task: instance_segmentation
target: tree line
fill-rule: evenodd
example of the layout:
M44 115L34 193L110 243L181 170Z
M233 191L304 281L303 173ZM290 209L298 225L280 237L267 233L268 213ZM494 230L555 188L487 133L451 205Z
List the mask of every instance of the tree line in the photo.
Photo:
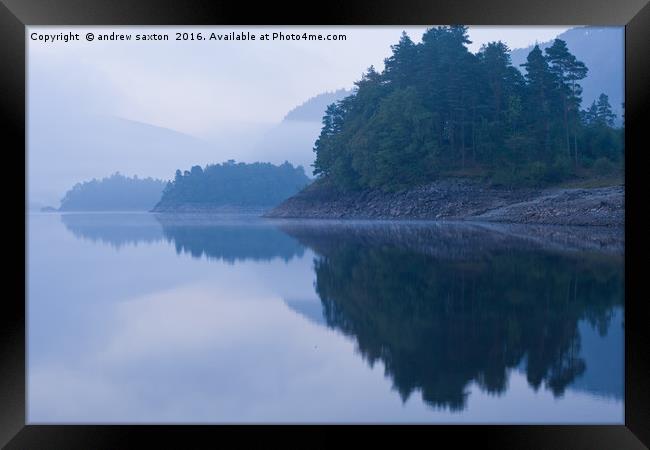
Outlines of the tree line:
M321 132L313 147L316 154L314 173L344 189L380 188L386 190L396 190L431 181L444 176L480 176L498 185L540 185L559 182L575 177L605 176L620 172L623 162L623 128L614 127L615 116L605 93L583 110L580 81L588 75L588 68L572 54L563 40L558 39L544 52L535 45L521 71L511 64L510 49L503 42L489 42L475 54L468 50L469 39L466 26L441 26L428 29L417 44L404 32L385 62L385 69L380 73L371 66L355 84L355 93L327 107Z
M141 210L145 211L151 209L158 201L165 186L165 181L149 177L140 179L136 174L131 178L116 172L110 176L99 179L94 178L91 180L75 184L65 195L61 202L60 211Z
M184 204L208 204L214 206L274 206L302 189L310 180L305 174L302 166L295 167L287 162L277 166L270 163L257 162L249 164L230 160L220 164L207 165L203 168L197 165L183 172L177 170L173 181L168 182L162 194L162 198L157 206L170 206Z

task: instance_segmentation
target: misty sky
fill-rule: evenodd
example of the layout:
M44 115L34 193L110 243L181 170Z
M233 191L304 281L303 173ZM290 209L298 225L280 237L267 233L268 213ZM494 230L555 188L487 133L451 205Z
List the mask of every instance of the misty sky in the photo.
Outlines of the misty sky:
M419 42L426 27L258 27L189 27L111 27L29 27L26 35L28 47L28 191L31 203L56 205L66 191L76 183L90 178L107 176L116 171L129 175L150 176L169 179L176 169L234 159L246 162L258 160L280 163L286 160L309 169L313 156L312 147L320 124L278 126L287 112L311 97L327 91L352 87L370 65L382 70L384 58L390 55L390 46L398 41L402 30L406 30L414 41ZM502 40L513 49L552 39L569 27L470 27L471 51L476 51L487 41ZM258 35L275 31L298 33L346 34L346 41L175 41L175 32L227 33L249 31ZM170 41L85 41L88 31L95 34L118 33L169 33ZM81 41L48 43L31 39L32 33L55 35L68 32L79 33Z
M217 129L241 122L266 123L280 121L287 111L310 97L325 91L351 87L365 69L372 64L380 68L404 28L415 41L420 40L424 27L376 27L326 28L326 33L345 33L348 40L335 42L276 41L186 42L173 40L175 31L202 32L249 31L260 33L278 30L289 33L314 32L315 28L282 27L252 28L194 28L158 27L155 31L168 31L172 40L152 42L88 42L82 37L88 32L152 32L151 28L103 27L99 28L77 27L30 27L28 33L37 32L53 34L72 31L81 33L82 41L63 43L45 43L29 39L29 68L30 108L46 110L60 107L62 102L78 111L117 116L160 126L199 136L208 136ZM477 51L484 42L502 40L512 48L524 47L536 41L547 41L568 28L566 27L471 27L471 51Z

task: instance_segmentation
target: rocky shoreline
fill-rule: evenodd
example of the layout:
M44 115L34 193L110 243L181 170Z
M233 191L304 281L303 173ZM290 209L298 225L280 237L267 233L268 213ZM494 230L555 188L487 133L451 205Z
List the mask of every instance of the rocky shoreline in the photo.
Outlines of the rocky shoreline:
M263 215L269 218L350 219L463 220L483 222L498 222L522 224L622 227L624 223L624 185L589 189L578 188L512 189L491 187L481 183L464 179L448 179L400 192L387 193L376 190L350 193L341 193L332 187L316 182Z

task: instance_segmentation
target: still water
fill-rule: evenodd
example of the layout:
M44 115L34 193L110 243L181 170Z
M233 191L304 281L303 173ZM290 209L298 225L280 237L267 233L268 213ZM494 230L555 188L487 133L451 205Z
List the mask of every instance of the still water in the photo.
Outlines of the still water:
M487 226L431 223L272 221L248 216L175 216L144 213L100 214L31 214L28 218L28 423L219 423L223 422L484 423L623 423L624 350L623 251L569 248L549 238L530 238Z

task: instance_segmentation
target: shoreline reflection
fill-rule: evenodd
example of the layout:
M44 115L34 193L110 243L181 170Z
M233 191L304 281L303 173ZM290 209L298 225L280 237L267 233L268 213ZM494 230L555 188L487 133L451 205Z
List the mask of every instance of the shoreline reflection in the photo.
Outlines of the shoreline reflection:
M488 226L445 223L353 223L286 221L269 221L250 216L119 214L63 214L60 221L78 239L107 244L118 250L126 245L153 244L164 241L172 245L176 254L236 266L243 261L287 262L313 251L314 299L284 299L289 308L310 322L339 332L353 340L360 356L370 368L379 362L403 403L417 392L429 407L456 412L466 410L470 385L497 397L507 394L513 370L522 372L531 390L547 389L556 398L562 398L569 387L623 401L623 292L624 282L622 238L611 230L582 230Z

